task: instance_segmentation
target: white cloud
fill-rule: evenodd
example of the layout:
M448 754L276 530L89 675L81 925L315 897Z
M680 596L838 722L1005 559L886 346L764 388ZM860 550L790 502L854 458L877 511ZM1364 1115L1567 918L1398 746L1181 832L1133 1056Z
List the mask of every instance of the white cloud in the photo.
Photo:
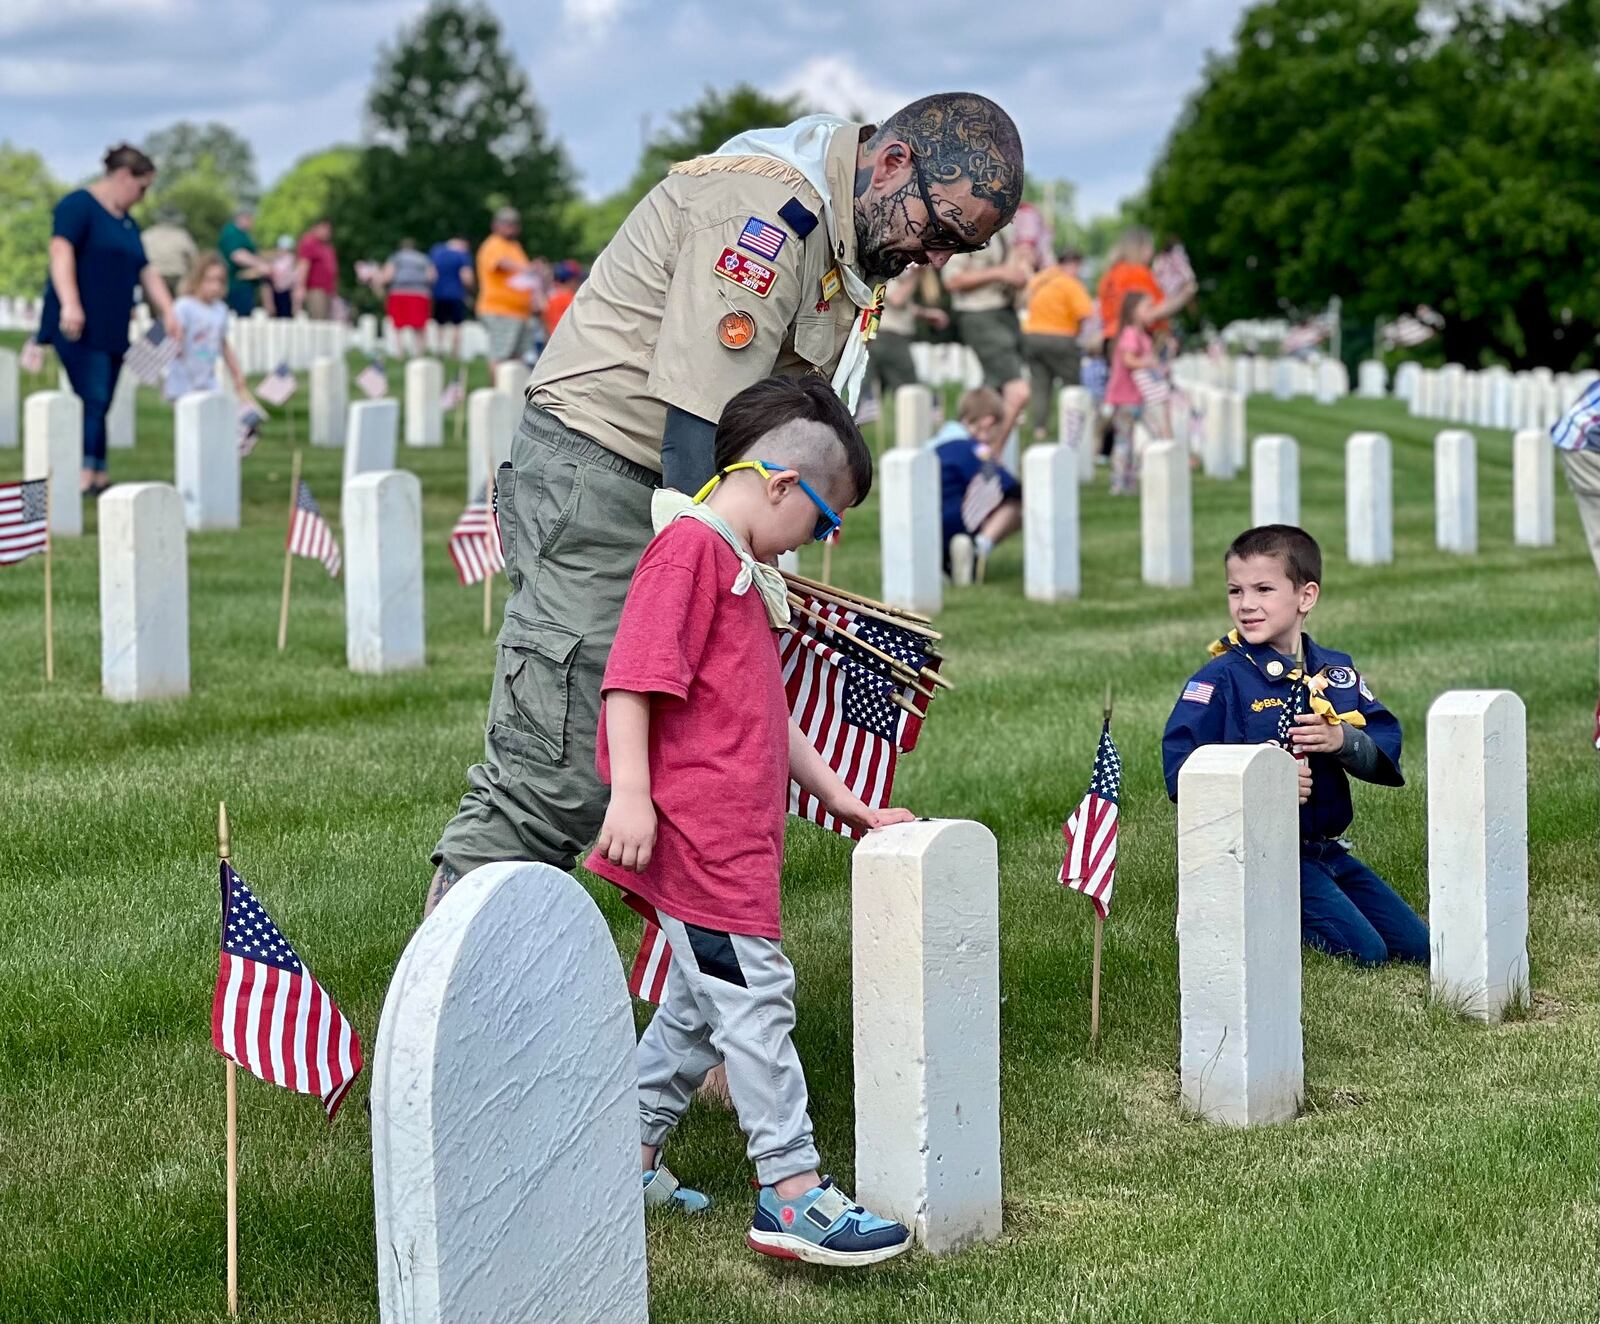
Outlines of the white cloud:
M626 7L628 0L561 0L562 18L566 26L592 38L599 38L609 34Z
M779 97L797 95L818 109L843 116L860 115L871 121L885 117L914 98L870 78L849 58L830 54L811 57L782 77L770 89Z

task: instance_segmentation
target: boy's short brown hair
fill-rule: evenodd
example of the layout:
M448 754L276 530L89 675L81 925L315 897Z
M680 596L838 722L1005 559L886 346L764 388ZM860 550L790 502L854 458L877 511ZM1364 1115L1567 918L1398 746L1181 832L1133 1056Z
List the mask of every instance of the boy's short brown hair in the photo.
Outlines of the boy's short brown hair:
M1224 562L1258 556L1272 557L1280 561L1289 579L1298 588L1312 582L1322 583L1322 555L1319 545L1311 535L1299 527L1281 524L1270 524L1249 529L1234 539L1225 553Z
M998 392L988 387L979 387L967 391L960 399L957 412L958 420L964 424L970 424L987 417L1000 418L1004 412L1002 398Z

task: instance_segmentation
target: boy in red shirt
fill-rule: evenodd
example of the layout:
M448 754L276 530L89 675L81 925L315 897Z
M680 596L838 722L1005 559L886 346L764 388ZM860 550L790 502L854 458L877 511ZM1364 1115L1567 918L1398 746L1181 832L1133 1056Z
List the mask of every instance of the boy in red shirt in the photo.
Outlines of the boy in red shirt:
M729 401L716 431L716 474L694 501L669 490L658 491L652 512L657 532L635 571L604 678L597 767L612 796L588 869L620 886L661 928L672 950L664 997L638 1046L645 1204L704 1210L710 1200L679 1185L658 1154L709 1069L720 1059L761 1188L746 1243L760 1253L837 1266L871 1264L903 1252L911 1241L906 1227L868 1214L819 1173L803 1073L790 1033L795 1021L795 973L780 947L779 886L789 779L821 800L835 817L864 831L913 818L906 810L871 810L848 790L789 718L774 633L789 621L784 582L769 561L837 528L835 509L858 504L871 488L871 456L849 412L822 378L772 378L756 383Z

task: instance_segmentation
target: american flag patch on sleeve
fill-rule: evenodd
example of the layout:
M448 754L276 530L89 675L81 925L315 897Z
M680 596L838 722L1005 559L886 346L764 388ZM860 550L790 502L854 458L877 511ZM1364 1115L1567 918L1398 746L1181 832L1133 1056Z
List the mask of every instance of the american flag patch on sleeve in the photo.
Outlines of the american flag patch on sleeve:
M748 219L737 241L739 246L753 252L770 261L776 259L787 237L781 229L753 216Z
M1201 682L1197 680L1191 680L1186 685L1180 697L1181 699L1201 704L1209 704L1215 687L1212 683Z

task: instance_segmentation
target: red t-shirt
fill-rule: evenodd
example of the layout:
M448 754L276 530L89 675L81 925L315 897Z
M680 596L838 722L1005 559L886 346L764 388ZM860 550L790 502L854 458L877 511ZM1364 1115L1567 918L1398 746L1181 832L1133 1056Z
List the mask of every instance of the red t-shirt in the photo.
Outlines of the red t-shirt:
M335 292L337 284L337 262L335 250L331 243L325 242L310 234L301 237L296 255L308 263L306 286L308 290L323 290L331 293Z
M548 297L542 314L547 335L552 333L563 315L570 306L575 296L575 290L557 287Z
M651 792L658 819L655 847L646 871L634 874L592 852L585 867L681 921L720 931L778 939L780 935L779 887L788 787L788 712L775 636L756 588L739 597L730 591L742 563L719 534L694 519L678 519L648 545L635 572L603 679L602 693L622 690L651 696L649 751ZM595 762L602 782L611 783L606 720L602 710Z

